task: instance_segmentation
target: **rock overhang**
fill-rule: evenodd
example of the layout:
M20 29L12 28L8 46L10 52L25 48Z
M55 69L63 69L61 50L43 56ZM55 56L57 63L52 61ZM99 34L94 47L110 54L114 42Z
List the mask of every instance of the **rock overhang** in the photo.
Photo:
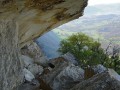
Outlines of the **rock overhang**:
M46 32L47 32L65 23L74 19L78 18L83 15L84 8L88 5L87 4L88 0L1 0L0 3L0 19L6 20L7 19L15 19L17 23L18 27L18 30L20 47L22 47L33 40L40 36Z

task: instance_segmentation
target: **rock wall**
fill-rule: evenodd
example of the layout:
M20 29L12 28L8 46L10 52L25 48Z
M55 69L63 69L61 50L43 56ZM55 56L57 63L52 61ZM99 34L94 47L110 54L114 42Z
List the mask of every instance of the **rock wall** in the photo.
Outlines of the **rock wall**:
M22 78L21 67L21 63L19 57L18 39L18 35L16 25L14 21L13 20L9 21L7 21L1 20L0 23L0 90L12 90L21 83L23 79Z

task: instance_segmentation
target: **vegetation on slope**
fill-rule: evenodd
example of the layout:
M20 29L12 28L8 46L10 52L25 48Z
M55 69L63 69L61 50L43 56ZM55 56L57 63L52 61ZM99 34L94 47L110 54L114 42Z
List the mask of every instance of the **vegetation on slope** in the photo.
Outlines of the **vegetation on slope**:
M109 45L108 44L108 48L105 50L101 48L101 44L99 42L95 41L90 37L84 34L80 33L76 34L74 34L70 36L66 39L61 41L60 48L59 47L59 52L61 52L61 54L64 54L68 52L72 53L77 59L79 61L80 65L80 66L84 68L88 66L88 65L91 66L99 64L101 64L107 67L114 68L119 74L120 72L120 64L119 66L120 62L119 55L120 50L116 47L113 48L112 54L109 54L108 49L109 49Z

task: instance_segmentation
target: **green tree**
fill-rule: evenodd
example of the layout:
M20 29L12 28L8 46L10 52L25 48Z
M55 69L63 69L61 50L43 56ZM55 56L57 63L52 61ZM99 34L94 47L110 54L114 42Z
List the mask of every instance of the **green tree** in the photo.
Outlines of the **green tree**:
M74 34L70 36L66 39L61 41L60 47L58 51L62 53L60 54L64 54L68 52L72 53L77 59L82 67L86 67L88 65L92 66L93 65L101 64L103 65L108 64L104 62L110 61L109 60L108 56L103 52L105 51L101 48L101 44L99 42L95 41L90 37L87 36L87 35L80 33L77 34Z

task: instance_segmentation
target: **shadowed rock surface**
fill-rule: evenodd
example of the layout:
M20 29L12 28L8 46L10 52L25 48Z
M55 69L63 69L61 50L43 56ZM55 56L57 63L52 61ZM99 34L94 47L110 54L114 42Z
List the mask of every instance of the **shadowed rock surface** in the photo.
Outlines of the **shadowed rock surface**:
M85 8L87 4L87 0L1 0L0 3L0 19L8 19L15 18L17 23L18 23L19 29L20 46L22 47L27 43L38 37L44 33L57 27L69 21L77 18L83 15L84 8Z
M64 58L60 57L58 58L57 58L51 61L52 64L55 65L55 68L51 70L46 74L45 74L41 77L44 81L45 82L50 85L50 86L52 89L53 90L70 90L70 88L71 88L78 83L84 79L84 70L79 67L72 64L70 63L72 62L66 62L66 60Z
M15 22L13 21L15 20L6 21L0 20L0 90L12 90L17 86L22 83L23 79L22 72L21 62L19 58L20 54L19 55L18 39L17 27Z
M51 89L48 89L47 90L77 90L119 90L120 86L120 75L117 74L114 70L110 69L106 69L104 66L100 65L92 66L90 69L90 67L86 70L85 71L79 67L72 64L70 63L72 62L66 62L66 60L64 58L61 57L54 59L50 61L55 67L50 69L48 67L48 69L47 73L44 73L41 75L39 77L42 82L44 82L43 86L50 87ZM87 78L85 74L89 75L87 76ZM46 90L47 89L45 89L42 90Z
M120 76L113 70L109 69L108 71L98 74L97 74L91 78L87 80L81 82L73 88L69 90L120 90Z
M74 64L74 65L78 65L77 59L73 56L75 55L72 55L72 54L68 52L69 53L67 53L61 56L64 58L66 59L64 60L66 60Z
M42 52L42 51L35 42L30 42L32 43L29 43L21 49L21 54L30 58L34 61L33 62L37 64L45 67L46 65L47 67L47 64L48 60ZM31 60L30 59L30 61L31 61Z

